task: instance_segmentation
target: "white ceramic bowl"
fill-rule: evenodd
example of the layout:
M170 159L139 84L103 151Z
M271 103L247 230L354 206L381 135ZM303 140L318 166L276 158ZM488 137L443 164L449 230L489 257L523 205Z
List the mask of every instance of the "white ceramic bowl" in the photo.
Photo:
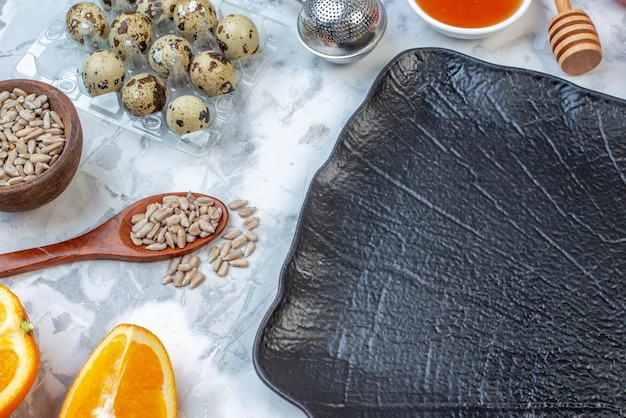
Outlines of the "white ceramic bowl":
M520 18L527 10L533 0L523 0L518 9L509 17L499 23L489 26L477 28L466 28L449 25L435 19L429 15L417 4L416 0L407 0L412 9L429 25L434 29L443 34L451 37L463 39L477 39L489 36L507 27Z

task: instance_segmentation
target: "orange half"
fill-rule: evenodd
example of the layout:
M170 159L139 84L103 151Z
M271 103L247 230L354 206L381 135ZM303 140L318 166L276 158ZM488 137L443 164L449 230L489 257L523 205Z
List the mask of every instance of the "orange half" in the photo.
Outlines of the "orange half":
M40 362L40 353L33 336L33 327L18 297L6 286L0 284L0 417L8 417L19 405L25 398L32 386L37 376Z
M134 324L120 324L113 329L97 346L82 367L65 397L59 416L68 418L97 416L101 417L135 417L168 418L177 416L177 401L173 369L167 352L159 338L147 329Z

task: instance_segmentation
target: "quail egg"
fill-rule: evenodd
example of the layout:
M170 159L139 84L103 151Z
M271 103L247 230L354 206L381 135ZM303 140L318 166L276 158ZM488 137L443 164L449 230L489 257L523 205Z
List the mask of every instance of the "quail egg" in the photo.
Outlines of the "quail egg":
M123 60L116 54L107 50L99 50L90 54L83 64L82 73L82 77L84 85L89 95L93 97L107 93L120 91L125 78L125 66Z
M148 62L151 67L161 78L169 78L171 59L174 57L179 57L179 62L184 71L188 73L193 56L192 45L183 37L171 34L160 36L152 45L148 54Z
M175 98L168 106L166 112L166 122L171 131L179 135L181 135L201 130L209 126L211 117L209 109L205 102L199 97L192 95L185 95Z
M218 45L227 58L232 60L238 59L258 53L260 48L259 32L254 22L246 16L239 14L232 14L220 20L216 30L216 37Z
M100 0L100 3L102 7L105 11L111 11L112 9L112 0Z
M149 73L139 73L129 79L124 85L121 91L121 96L123 105L132 115L139 116L146 116L160 111L164 108L168 98L166 85L160 78L153 74Z
M138 12L126 12L118 15L112 22L108 38L110 48L123 59L132 54L125 42L126 39L133 39L139 50L143 54L147 52L153 41L153 29L150 20Z
M208 51L203 51L196 55L193 60L190 67L190 77L194 86L210 97L218 96L229 93L235 90L237 85L237 78L234 65L221 52L210 50Z
M136 7L136 11L147 17L152 21L156 23L166 19L172 20L174 11L178 0L137 0ZM154 15L158 13L158 17Z
M173 16L173 21L176 27L180 32L188 41L192 42L196 41L199 22L204 19L208 20L211 31L213 31L217 22L217 16L215 8L209 0L180 0L177 4Z
M119 9L119 5L117 5L117 2L121 2L123 0L100 0L100 4L101 4L103 9L110 12L113 8L113 4L115 4ZM131 7L135 4L136 0L126 0L124 1L128 4L122 6L127 6Z
M109 31L109 23L105 12L98 6L90 2L79 2L68 9L66 16L66 29L69 36L75 41L81 44L84 44L83 36L80 30L81 23L85 20L91 21L96 32L100 37L105 38Z

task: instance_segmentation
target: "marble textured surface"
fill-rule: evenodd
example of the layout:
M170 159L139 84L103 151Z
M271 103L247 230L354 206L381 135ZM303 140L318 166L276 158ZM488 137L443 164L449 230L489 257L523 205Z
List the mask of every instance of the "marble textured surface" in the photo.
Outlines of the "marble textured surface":
M35 386L14 417L55 417L69 384L95 344L117 323L132 322L148 327L160 337L170 353L177 378L181 417L301 417L305 414L265 386L256 374L252 362L252 348L259 324L276 296L279 274L291 246L302 203L312 177L328 157L345 123L363 101L380 70L398 53L414 47L446 47L495 64L532 69L561 77L580 86L626 99L626 7L615 0L572 0L573 7L583 7L595 22L603 45L604 60L596 70L574 78L561 72L550 51L546 27L557 11L550 0L535 0L524 17L508 29L484 40L467 41L448 38L430 29L413 12L405 0L382 0L390 19L385 37L370 55L348 66L335 66L312 55L300 45L294 30L301 3L296 0L237 0L237 4L285 23L289 30L280 46L280 56L264 74L237 119L208 154L196 158L149 140L82 111L81 116L85 133L85 148L79 172L68 189L53 203L29 213L0 214L0 253L66 240L96 226L128 203L151 194L190 190L211 194L225 201L243 197L259 208L262 225L258 229L260 240L250 268L233 271L225 279L212 275L208 263L203 264L208 280L197 289L178 289L160 284L168 262L137 264L112 261L85 261L21 275L2 280L20 296L36 325L36 336L42 352L41 370ZM46 26L65 15L67 1L0 0L0 70L3 78L19 77L14 67Z

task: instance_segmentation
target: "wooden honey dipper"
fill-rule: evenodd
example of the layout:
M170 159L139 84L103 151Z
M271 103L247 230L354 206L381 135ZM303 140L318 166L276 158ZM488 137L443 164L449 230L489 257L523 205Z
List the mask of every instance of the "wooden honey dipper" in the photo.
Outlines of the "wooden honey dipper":
M562 70L571 75L579 75L594 69L600 62L602 58L602 51L600 41L595 26L588 15L582 10L571 9L570 0L555 0L558 13L551 21L548 27L548 32L553 53Z

